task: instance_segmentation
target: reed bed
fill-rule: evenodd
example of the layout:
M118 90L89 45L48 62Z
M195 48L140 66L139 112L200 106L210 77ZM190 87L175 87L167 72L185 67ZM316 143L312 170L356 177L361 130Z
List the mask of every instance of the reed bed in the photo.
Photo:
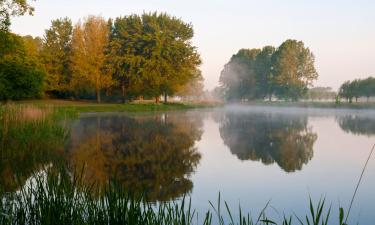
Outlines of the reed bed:
M47 164L51 163L52 159L62 158L59 153L63 151L65 141L68 136L69 132L66 125L66 120L61 120L63 113L51 106L37 107L30 105L10 104L0 105L0 187L8 191L15 190L19 185L14 178L16 173L19 180L25 181L33 172L42 168Z
M241 207L237 209L240 215L236 218L232 217L232 212L227 203L222 201L220 195L216 204L209 202L212 208L203 215L199 215L191 208L191 201L187 201L185 197L177 201L158 203L151 203L145 198L134 195L112 182L98 194L95 190L94 185L87 185L82 182L81 176L77 176L64 170L57 171L48 168L37 174L16 192L10 193L0 193L2 197L0 204L0 224L33 224L37 225L52 224L68 224L72 225L91 224L118 224L141 225L191 225L195 224L210 225L268 225L272 224L289 225L295 224L306 225L324 225L333 224L330 217L331 208L327 207L324 198L315 207L311 199L309 203L309 214L301 219L295 215L285 216L279 221L268 218L265 212L268 204L264 208L260 214L254 217L249 213L243 213ZM344 225L344 210L340 208L340 216L334 224Z

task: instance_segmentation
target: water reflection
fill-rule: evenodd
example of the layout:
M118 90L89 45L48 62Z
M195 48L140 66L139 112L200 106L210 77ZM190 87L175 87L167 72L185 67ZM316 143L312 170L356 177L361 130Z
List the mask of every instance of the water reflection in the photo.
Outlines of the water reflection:
M313 158L313 146L317 138L317 134L313 132L311 128L307 126L307 115L295 115L275 113L233 113L227 112L221 120L220 129L220 133L225 145L227 145L232 153L242 160L249 160L260 161L266 165L273 164L275 161L285 172L293 172L297 170L301 170L303 165L308 163Z
M114 115L99 114L81 118L73 128L71 144L69 148L69 159L73 167L78 168L85 166L84 179L88 182L95 182L102 186L110 180L114 180L133 192L144 190L150 201L173 199L191 191L193 186L190 176L194 171L201 157L194 145L200 138L202 134L202 121L199 116L190 117L183 113L131 117L122 114Z
M358 135L365 135L370 136L375 135L375 118L368 115L345 115L341 116L335 117L341 129L348 133L350 133Z

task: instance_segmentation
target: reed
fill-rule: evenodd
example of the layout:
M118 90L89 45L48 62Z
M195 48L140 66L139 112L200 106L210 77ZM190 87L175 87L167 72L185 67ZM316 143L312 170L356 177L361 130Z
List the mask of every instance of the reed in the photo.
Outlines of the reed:
M87 185L83 183L81 176L70 173L63 169L57 171L52 168L47 168L34 175L32 179L18 191L13 193L1 193L2 199L0 203L0 224L73 224L114 224L149 225L191 225L195 224L210 225L268 225L272 224L289 225L295 224L306 225L318 225L337 224L344 225L344 210L340 208L340 218L332 221L331 214L331 207L327 207L324 199L320 200L316 206L310 198L309 213L302 219L295 215L289 216L284 215L280 221L270 218L265 214L268 203L260 213L254 217L249 213L243 213L242 208L238 207L239 217L234 219L232 211L226 201L222 202L220 194L216 204L209 202L211 209L206 212L201 220L189 201L184 197L178 201L158 203L151 203L144 197L132 194L115 183L110 182L98 195L95 191L94 185Z

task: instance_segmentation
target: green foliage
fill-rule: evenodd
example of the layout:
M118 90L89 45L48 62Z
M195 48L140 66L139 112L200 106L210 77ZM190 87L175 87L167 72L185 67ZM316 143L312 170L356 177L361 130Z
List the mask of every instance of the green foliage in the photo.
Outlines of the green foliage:
M112 65L115 78L121 88L123 97L135 95L140 95L153 97L157 97L163 94L173 95L182 86L189 82L196 74L197 67L200 63L200 59L195 47L191 45L191 40L193 36L193 30L191 25L184 22L179 19L165 14L149 13L145 13L140 16L134 15L117 18L112 27L109 58Z
M273 80L277 86L276 91L276 95L280 98L291 99L296 100L304 94L307 90L308 86L312 85L312 81L318 78L318 75L315 69L314 64L314 55L310 52L309 48L305 48L302 41L291 40L287 40L278 48L273 57L274 63L273 67L274 73Z
M357 101L359 97L366 97L369 102L369 98L375 96L375 78L371 77L369 77L365 79L356 79L352 81L347 81L342 84L339 90L339 96L343 98L347 99L348 102L352 103L353 97Z
M36 64L33 57L29 55L22 40L19 36L9 33L2 33L6 39L7 49L3 51L1 56L0 54L0 100L15 100L29 98L34 98L40 95L43 83L44 73Z
M276 49L271 46L265 46L262 50L256 49L241 49L237 54L232 56L230 62L225 65L220 77L221 84L224 89L227 100L260 99L267 97L271 100L272 96L276 95L279 99L296 100L305 94L308 88L318 76L314 66L314 57L308 48L304 47L303 42L294 40L286 40L281 46Z

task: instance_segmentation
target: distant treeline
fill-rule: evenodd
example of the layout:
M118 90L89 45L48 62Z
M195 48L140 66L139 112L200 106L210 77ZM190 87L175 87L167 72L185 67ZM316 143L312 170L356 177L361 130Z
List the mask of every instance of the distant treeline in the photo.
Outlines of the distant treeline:
M371 77L369 77L365 79L356 79L352 81L347 81L342 84L339 90L339 96L343 98L347 99L347 101L351 103L353 99L353 97L357 103L359 97L366 97L368 102L370 98L375 96L375 78Z
M145 13L141 15L131 15L107 20L98 16L89 16L74 25L69 18L53 20L50 28L46 30L43 38L27 36L21 37L8 31L9 25L3 24L0 34L0 100L32 98L44 96L63 98L96 98L99 103L104 94L107 99L130 100L140 97L155 98L159 102L159 96L176 95L200 95L203 91L203 79L198 67L202 63L196 48L190 43L194 33L191 24L186 23L177 18L166 14L150 13Z
M302 41L291 40L287 40L277 48L271 46L267 46L261 49L241 49L237 54L233 55L228 63L224 67L221 73L220 80L221 85L220 90L223 96L227 100L246 100L270 98L274 96L280 99L291 100L296 100L305 95L309 87L318 76L314 64L314 54L306 47Z

